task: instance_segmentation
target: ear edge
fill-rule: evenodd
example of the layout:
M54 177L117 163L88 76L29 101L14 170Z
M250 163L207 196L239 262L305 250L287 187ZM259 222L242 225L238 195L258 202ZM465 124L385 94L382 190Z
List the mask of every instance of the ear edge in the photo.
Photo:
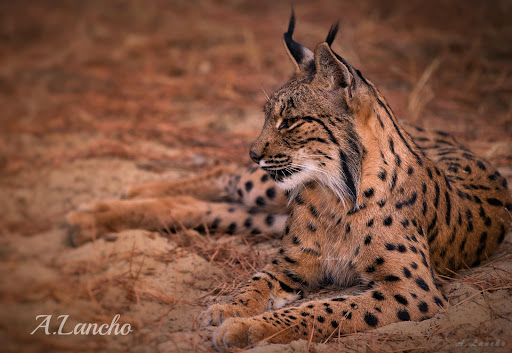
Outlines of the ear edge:
M354 79L353 75L348 64L344 62L344 60L331 50L329 43L326 41L318 44L315 49L314 53L314 57L316 69L316 78L320 78L327 79L331 77L338 81L332 82L344 88L351 85ZM328 65L324 65L326 60Z
M290 48L287 41L287 33L284 33L283 38L283 44L287 54L290 60L294 66L296 72L300 71L300 68L295 57L290 50Z

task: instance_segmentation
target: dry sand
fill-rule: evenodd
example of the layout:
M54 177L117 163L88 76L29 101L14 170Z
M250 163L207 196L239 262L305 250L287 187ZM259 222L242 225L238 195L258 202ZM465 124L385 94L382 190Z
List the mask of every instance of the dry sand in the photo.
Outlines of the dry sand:
M211 300L229 292L249 274L268 260L277 245L277 240L267 238L251 239L222 235L208 237L190 230L171 235L139 230L124 231L77 248L67 246L65 226L56 226L28 237L13 233L4 235L1 240L2 258L1 266L2 288L0 331L5 351L41 352L58 351L202 352L212 350L211 338L214 328L200 328L195 318ZM397 323L365 333L348 335L328 344L310 344L304 340L287 345L265 345L253 348L253 352L292 352L381 351L449 351L488 352L492 347L472 347L471 344L499 344L491 352L510 352L512 340L512 275L512 238L510 234L488 264L460 272L452 279L443 280L443 289L450 301L450 309L426 321ZM126 184L181 176L178 172L154 173L137 168L134 163L112 159L89 159L46 171L37 170L19 176L10 189L0 190L2 197L11 207L3 209L3 215L38 214L52 221L81 202L108 196L115 198ZM58 329L57 315L69 315L65 331L72 329L75 323L86 322L110 323L115 314L120 314L120 323L131 323L133 332L125 336L46 336L41 328L33 335L28 334L42 321L36 321L36 315L53 315L51 331Z

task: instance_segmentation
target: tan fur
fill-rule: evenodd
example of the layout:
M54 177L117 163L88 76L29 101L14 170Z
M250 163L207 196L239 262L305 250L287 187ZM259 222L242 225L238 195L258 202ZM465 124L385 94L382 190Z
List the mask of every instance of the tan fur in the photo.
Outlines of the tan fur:
M421 320L432 316L448 304L437 285L433 272L448 274L462 267L477 265L493 253L510 227L511 199L505 181L488 162L475 156L446 134L398 123L389 106L373 84L331 50L328 42L320 43L315 50L313 63L311 52L291 42L292 26L284 43L297 71L289 82L276 92L265 105L265 126L251 149L251 156L275 181L261 170L250 169L239 172L233 167L217 170L186 181L143 185L128 190L127 197L151 197L146 199L118 200L93 204L68 216L73 242L79 244L105 233L129 227L159 228L179 226L197 227L203 224L222 232L282 234L282 243L273 261L250 279L228 304L214 304L202 316L206 324L221 325L213 341L219 349L233 346L244 347L261 341L286 342L301 338L322 341L341 334L369 329L400 321ZM323 286L327 281L341 287L358 284L366 288L360 295L340 296L287 308L288 304Z

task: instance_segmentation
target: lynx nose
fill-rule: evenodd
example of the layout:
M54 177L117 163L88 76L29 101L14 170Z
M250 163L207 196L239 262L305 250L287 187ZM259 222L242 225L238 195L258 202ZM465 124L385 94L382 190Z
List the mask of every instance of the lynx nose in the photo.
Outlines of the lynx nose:
M255 163L259 164L259 163L263 156L261 155L259 155L252 150L251 149L249 154L251 158Z

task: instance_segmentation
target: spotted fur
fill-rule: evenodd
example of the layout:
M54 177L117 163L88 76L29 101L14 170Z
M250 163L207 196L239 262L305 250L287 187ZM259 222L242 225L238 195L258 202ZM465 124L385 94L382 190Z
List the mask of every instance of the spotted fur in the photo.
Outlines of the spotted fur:
M274 93L265 105L265 123L260 135L251 148L250 156L260 167L239 172L236 167L223 167L189 180L136 186L127 191L127 200L94 203L68 215L71 239L78 244L109 231L132 227L156 228L177 226L198 227L204 226L223 232L254 234L264 232L283 236L273 261L251 277L229 303L212 305L202 316L206 324L221 325L213 339L217 348L244 347L265 340L272 342L288 342L298 339L326 340L347 333L366 330L401 321L416 321L431 317L448 305L435 280L435 273L449 274L463 267L477 265L486 260L503 240L510 227L511 200L506 181L487 161L476 156L443 131L428 131L398 121L384 98L370 81L330 48L338 27L332 27L325 42L319 43L313 52L292 40L296 20L292 15L288 31L284 35L285 47L296 70L288 83ZM366 289L358 295L334 295L329 299L305 303L292 308L287 305L322 287L327 283L342 287L358 284Z

